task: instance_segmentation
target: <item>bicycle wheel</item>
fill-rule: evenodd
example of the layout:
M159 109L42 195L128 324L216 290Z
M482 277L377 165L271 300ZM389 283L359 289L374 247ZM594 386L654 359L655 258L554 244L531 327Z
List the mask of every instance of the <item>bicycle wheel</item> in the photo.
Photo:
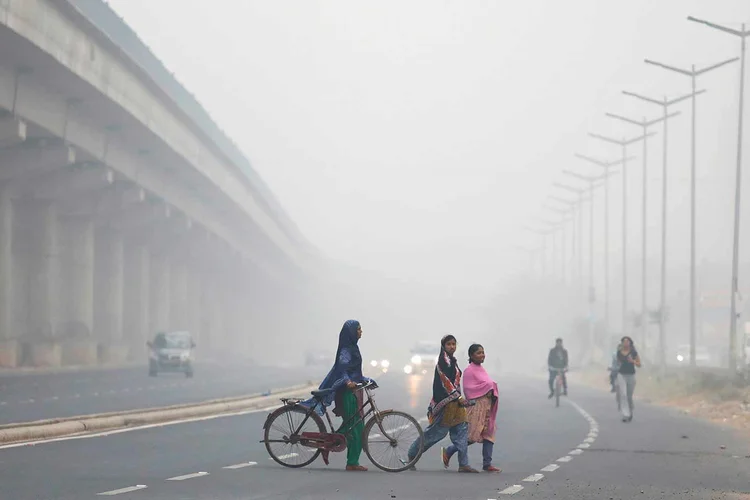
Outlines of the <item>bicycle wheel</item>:
M555 391L556 407L559 407L560 403L561 389L562 382L559 374L558 377L556 381Z
M264 443L271 458L282 466L293 468L299 468L311 464L320 454L321 450L306 446L301 442L300 437L303 432L326 432L325 426L322 420L316 413L312 413L300 429L300 425L306 417L307 410L301 407L293 406L286 406L275 411L269 418L264 435Z
M408 469L415 465L422 455L422 445L424 437L423 430L415 418L406 413L398 411L389 411L380 413L380 420L377 415L373 417L366 423L363 433L363 447L370 461L377 467L387 472L400 472ZM408 451L411 445L418 440L420 444L417 455L410 461L408 457Z

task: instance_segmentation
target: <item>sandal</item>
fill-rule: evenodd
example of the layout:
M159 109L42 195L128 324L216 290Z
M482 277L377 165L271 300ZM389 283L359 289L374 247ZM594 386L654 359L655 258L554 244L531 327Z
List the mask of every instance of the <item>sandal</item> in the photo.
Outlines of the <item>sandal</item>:
M365 467L360 465L347 465L346 467L346 471L354 471L363 472L369 470Z
M441 456L444 467L444 468L448 469L450 464L450 458L451 458L448 454L446 448L442 447L441 448Z
M483 470L486 472L500 473L503 470L494 466L490 465L491 466L483 467Z
M461 473L479 473L479 471L475 469L470 466L461 466L463 467L459 467L458 472Z

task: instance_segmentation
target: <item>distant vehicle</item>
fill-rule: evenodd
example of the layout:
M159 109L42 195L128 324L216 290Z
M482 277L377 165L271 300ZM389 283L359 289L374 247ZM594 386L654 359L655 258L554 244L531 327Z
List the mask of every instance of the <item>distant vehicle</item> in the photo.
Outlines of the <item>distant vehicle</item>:
M714 364L714 358L711 354L710 350L706 346L697 345L695 355L696 365L706 366ZM690 344L679 345L676 354L676 360L679 365L690 365Z
M196 346L189 331L173 331L171 332L158 332L155 336L153 341L146 342L149 348L149 376L155 377L160 372L179 372L184 373L187 378L193 377L193 360L192 351Z
M404 373L411 375L423 375L434 370L434 366L437 364L437 360L440 349L439 343L431 341L420 341L414 345L410 351L410 358L408 362L404 367Z
M305 355L305 365L310 367L321 366L331 367L334 363L333 357L330 353L321 351L307 351Z

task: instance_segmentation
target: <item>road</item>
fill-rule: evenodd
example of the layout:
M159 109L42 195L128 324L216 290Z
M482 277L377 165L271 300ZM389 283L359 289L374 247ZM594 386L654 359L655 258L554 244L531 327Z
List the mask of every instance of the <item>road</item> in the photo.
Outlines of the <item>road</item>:
M226 366L215 363L205 362L196 364L194 378L188 379L182 374L161 373L156 377L148 377L146 366L120 369L36 374L0 374L0 424L114 411L153 407L202 401L207 399L245 395L305 382L309 376L317 376L328 367L311 370L233 364Z
M750 492L748 477L750 447L747 439L729 430L662 408L639 403L633 423L620 422L610 395L572 385L570 398L557 410L547 399L543 380L507 376L500 378L501 400L495 462L504 469L502 474L465 475L443 469L436 449L431 450L418 462L418 471L390 475L373 468L367 473L342 472L344 454L334 455L331 466L325 467L320 460L303 470L285 469L270 461L259 439L267 411L95 437L0 449L0 499L94 499L98 494L138 487L146 487L110 496L120 499L169 499L378 500L385 499L414 500L519 498L524 499L747 499L732 492ZM422 418L430 390L430 380L390 373L382 378L377 394L379 406L404 409ZM480 465L479 448L471 447L472 465Z

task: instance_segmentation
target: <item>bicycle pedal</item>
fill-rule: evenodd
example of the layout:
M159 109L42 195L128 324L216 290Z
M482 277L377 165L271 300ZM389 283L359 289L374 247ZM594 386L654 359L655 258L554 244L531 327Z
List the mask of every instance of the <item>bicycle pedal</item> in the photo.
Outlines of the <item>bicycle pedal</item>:
M329 452L327 451L322 451L321 454L323 460L326 466L330 465L329 464Z

